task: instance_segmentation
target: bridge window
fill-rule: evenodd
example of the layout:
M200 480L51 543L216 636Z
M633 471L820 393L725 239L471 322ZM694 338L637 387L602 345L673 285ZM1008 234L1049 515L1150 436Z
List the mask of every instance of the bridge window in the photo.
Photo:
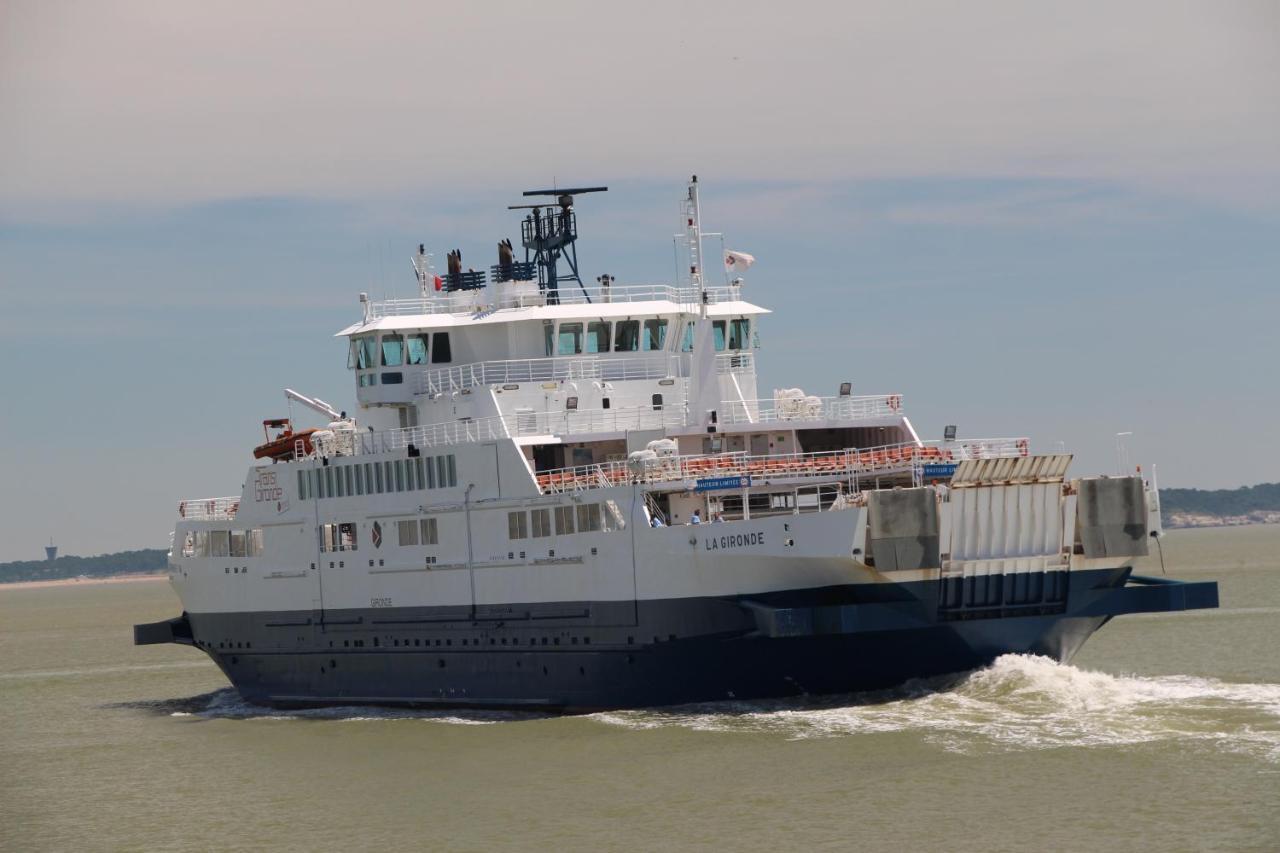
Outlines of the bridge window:
M685 326L681 347L682 352L692 352L694 345L694 322L688 322Z
M666 319L649 319L644 321L643 350L648 351L658 351L664 349L668 323Z
M550 357L554 356L554 347L555 337L553 324L549 320L544 322L543 330L544 334L544 342L545 356Z
M558 340L558 347L557 351L559 355L573 355L583 353L583 323L563 323L559 325Z
M372 369L376 364L376 341L373 335L369 335L353 339L357 345L356 360L356 365L357 369Z
M639 350L640 326L640 320L624 320L616 323L614 352L632 352Z
M449 332L436 332L433 337L431 357L432 363L448 363L452 361L451 344Z
M742 350L748 348L749 334L749 321L742 318L731 320L729 326L729 340L728 345L730 350Z
M724 351L726 347L726 321L713 321L714 348L718 352Z
M587 328L586 351L591 353L610 352L610 347L611 323L602 321L588 323Z
M398 366L403 364L404 354L404 339L398 335L384 335L381 340L381 366Z
M429 363L429 336L425 334L407 336L406 342L407 357L406 363L410 365L424 365Z

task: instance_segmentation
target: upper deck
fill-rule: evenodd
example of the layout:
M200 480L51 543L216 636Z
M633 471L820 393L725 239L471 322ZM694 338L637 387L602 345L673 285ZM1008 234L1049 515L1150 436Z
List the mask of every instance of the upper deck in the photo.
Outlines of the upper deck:
M594 286L563 288L554 293L543 290L533 281L495 282L477 289L429 292L418 297L362 301L364 312L363 320L342 330L335 336L348 336L371 331L411 328L442 328L493 324L525 320L552 320L591 317L627 316L639 313L647 315L690 315L697 314L701 292L696 288L657 284ZM705 288L709 316L758 315L772 313L767 309L743 300L741 284Z

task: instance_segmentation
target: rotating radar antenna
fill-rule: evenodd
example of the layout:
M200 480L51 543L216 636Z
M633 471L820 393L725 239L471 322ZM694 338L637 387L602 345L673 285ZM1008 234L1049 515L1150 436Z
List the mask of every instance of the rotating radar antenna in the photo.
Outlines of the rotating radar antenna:
M558 188L524 191L524 197L552 196L555 200L540 204L512 205L507 209L525 209L530 210L522 224L521 232L526 261L536 264L540 290L545 292L548 304L559 304L559 282L576 281L589 303L590 299L580 277L576 249L577 232L574 205L574 195L608 191L606 186L591 187ZM562 270L559 265L562 259L568 268Z

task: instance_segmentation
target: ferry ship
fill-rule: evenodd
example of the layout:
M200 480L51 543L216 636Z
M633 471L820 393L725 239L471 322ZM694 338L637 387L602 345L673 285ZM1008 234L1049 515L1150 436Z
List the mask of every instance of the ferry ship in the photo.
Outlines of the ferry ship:
M378 704L570 711L865 691L984 666L1003 653L1033 653L1066 662L1113 615L1217 607L1217 586L1133 573L1161 533L1158 491L1143 475L1069 477L1066 453L1037 454L1024 437L922 440L906 415L901 394L854 395L848 382L826 397L789 387L762 397L758 386L759 328L771 312L750 301L743 275L708 282L696 176L681 201L677 275L670 285L623 285L606 275L586 283L578 273L575 197L604 187L532 191L521 225L522 260L505 240L491 269L464 269L457 250L439 275L422 245L414 259L416 296L378 302L361 293L359 320L341 331L357 403L353 416L289 389L287 399L321 414L320 425L295 430L291 419L270 418L239 495L180 501L168 573L185 610L175 619L135 627L136 644L185 643L208 654L247 701L272 706ZM751 256L722 249L726 271L744 271Z

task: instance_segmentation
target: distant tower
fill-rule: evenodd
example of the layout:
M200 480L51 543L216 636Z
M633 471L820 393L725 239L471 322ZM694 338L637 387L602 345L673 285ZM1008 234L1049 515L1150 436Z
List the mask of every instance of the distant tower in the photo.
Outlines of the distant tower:
M56 559L58 550L57 546L53 544L52 538L49 545L45 547L46 554L46 558L48 561L52 561Z

